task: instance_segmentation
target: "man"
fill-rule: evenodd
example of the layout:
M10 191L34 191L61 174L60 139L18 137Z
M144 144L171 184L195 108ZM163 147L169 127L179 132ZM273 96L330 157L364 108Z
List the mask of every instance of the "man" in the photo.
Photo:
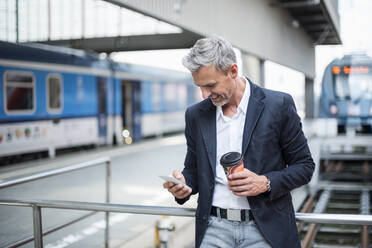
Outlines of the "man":
M300 119L296 112L294 103L290 95L261 88L245 78L239 77L235 54L230 43L221 38L214 37L198 40L183 61L184 66L190 70L196 85L200 87L204 100L188 108L185 115L186 121L185 135L187 142L187 152L182 173L174 171L172 175L187 185L164 183L163 187L173 194L180 205L186 202L192 194L199 193L198 205L196 213L196 247L240 247L263 248L267 247L282 248L301 247L295 222L295 218L290 191L309 182L315 167L301 127ZM243 156L245 171L232 174L227 178L219 161L222 155L230 151L240 152Z

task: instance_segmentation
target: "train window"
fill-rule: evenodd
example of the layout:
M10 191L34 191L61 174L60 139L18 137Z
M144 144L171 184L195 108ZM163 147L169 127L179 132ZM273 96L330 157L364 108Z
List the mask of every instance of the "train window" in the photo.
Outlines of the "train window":
M166 109L171 110L173 110L177 108L177 85L173 83L167 83L164 90L165 98Z
M371 74L350 74L349 76L349 80L351 92L350 92L352 100L353 99L372 99L372 89Z
M34 112L35 108L35 83L34 76L32 72L18 71L6 71L4 77L4 93L6 101L5 108L5 112L8 114L30 114Z
M178 98L177 96L178 102L178 107L181 109L185 108L187 104L187 86L184 84L179 84L178 87Z
M348 100L352 99L355 100L364 98L367 99L372 99L372 84L370 79L371 75L369 74L349 74L345 75L335 75L335 90L336 96L340 99L344 100Z
M62 109L62 80L60 75L58 74L49 74L47 77L47 87L46 85L47 91L47 104L48 112L53 113L59 113Z
M152 88L152 96L151 94L152 100L152 105L153 111L159 111L161 110L161 106L162 102L161 103L162 97L162 85L159 83L153 83Z
M341 75L335 75L335 91L336 97L342 100L349 99L350 99L350 90L348 82L348 77Z

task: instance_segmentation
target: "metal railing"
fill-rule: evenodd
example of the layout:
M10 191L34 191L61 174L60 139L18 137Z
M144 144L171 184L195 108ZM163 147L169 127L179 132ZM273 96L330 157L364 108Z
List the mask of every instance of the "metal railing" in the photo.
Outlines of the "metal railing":
M15 242L9 247L15 247L34 240L35 247L43 247L43 236L69 225L98 212L105 212L105 247L109 247L109 212L140 214L161 215L176 216L195 217L195 209L189 208L177 208L153 206L128 205L118 204L110 204L111 163L110 158L106 157L65 167L60 169L56 169L0 183L0 189L40 179L102 164L106 164L106 175L105 179L106 183L106 203L81 202L75 201L43 200L0 199L0 206L17 206L32 207L33 211L33 237L28 238ZM372 225L372 215L329 214L313 213L296 213L296 220L305 222L325 224L340 224L361 225L368 226ZM42 219L42 208L68 209L72 210L95 211L54 228L46 230L43 234Z
M111 173L111 159L108 157L101 158L61 168L38 173L32 175L10 180L0 183L0 189L1 189L33 181L40 179L58 175L99 165L105 164L106 168L105 185L105 202L108 203L110 202L110 195ZM22 240L17 241L8 247L17 247L27 243L33 241L36 236L35 233L35 229L38 225L39 220L41 226L41 221L40 206L27 204L22 204L21 202L17 202L19 203L12 206L30 206L33 208L34 224L34 236L26 238ZM45 231L42 235L46 235L61 229L65 227L90 216L91 216L97 212L92 212L69 221L68 222L49 229ZM105 215L106 226L105 233L105 247L108 247L109 225L109 212L106 212ZM35 247L42 247L42 243L36 246L36 239L35 241Z
M0 199L0 205L11 206L18 206L33 207L33 219L35 247L39 248L43 247L43 237L42 228L41 209L44 208L66 209L75 210L95 211L109 213L109 212L126 213L138 214L161 215L175 216L194 217L196 210L192 208L182 208L166 207L152 206L130 205L117 204L84 202L72 201L44 200L28 200ZM372 215L362 215L340 214L324 214L302 213L296 213L296 220L305 222L327 224L338 224L361 225L372 225ZM106 233L108 230L108 219L106 219ZM108 241L106 244L108 247Z

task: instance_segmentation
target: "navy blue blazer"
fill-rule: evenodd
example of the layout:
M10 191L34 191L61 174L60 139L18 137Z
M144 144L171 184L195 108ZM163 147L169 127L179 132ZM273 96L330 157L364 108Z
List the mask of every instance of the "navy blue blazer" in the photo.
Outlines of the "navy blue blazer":
M289 94L268 90L249 82L251 90L246 117L242 146L242 153L244 157L244 166L249 170L257 174L266 176L271 182L271 192L247 198L257 225L259 229L268 242L275 248L296 248L301 246L295 221L295 217L290 190L310 182L314 168L314 163L302 130L300 119L297 114L293 100ZM192 188L192 194L199 193L196 215L196 237L195 246L199 248L205 232L210 213L215 182L216 164L216 108L209 98L188 108L185 115L186 123L185 134L187 142L187 152L183 172L187 185ZM189 198L175 200L180 204L186 202Z

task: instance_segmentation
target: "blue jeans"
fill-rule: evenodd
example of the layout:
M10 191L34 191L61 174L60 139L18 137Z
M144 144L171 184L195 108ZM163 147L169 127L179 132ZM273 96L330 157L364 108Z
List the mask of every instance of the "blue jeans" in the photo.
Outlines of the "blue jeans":
M210 216L208 222L208 226L202 242L200 248L271 248L270 244L266 241L257 227L253 220L247 220L243 222L231 221L214 216Z

